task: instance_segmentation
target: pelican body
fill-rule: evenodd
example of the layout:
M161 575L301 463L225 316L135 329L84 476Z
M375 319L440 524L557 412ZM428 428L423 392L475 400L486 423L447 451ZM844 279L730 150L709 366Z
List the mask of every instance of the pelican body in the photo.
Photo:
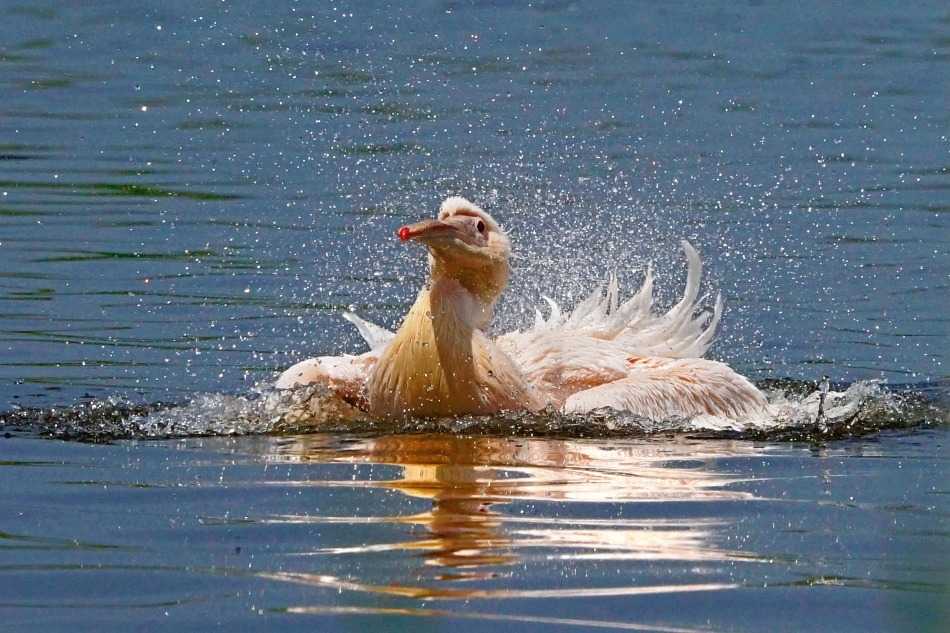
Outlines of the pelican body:
M346 312L372 349L359 356L319 357L296 364L281 375L275 386L281 390L318 382L371 417L382 419L490 414L508 410L540 411L550 407L566 413L582 413L606 407L631 412L653 420L710 416L733 421L766 413L767 401L755 386L724 364L702 358L712 339L723 308L719 297L712 312L697 314L701 264L697 252L684 241L689 266L684 297L668 312L657 315L652 312L652 271L638 293L621 304L616 278L605 289L599 288L567 315L549 298L551 313L546 319L538 311L533 328L509 333L492 340L483 331L490 326L495 304L508 282L510 247L508 237L490 215L464 198L450 197L443 202L437 218L402 227L397 234L403 242L419 242L428 249L430 277L395 334Z

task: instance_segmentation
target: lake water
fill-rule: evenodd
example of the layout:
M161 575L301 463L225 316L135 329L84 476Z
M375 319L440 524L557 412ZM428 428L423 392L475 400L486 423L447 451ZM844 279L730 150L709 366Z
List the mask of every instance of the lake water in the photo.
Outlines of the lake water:
M950 433L948 395L950 332L950 12L943 2L842 4L730 2L709 5L551 2L288 3L73 3L0 1L0 294L0 519L0 630L334 630L943 631L950 623ZM432 216L446 195L464 195L491 212L511 233L518 258L495 322L499 332L527 326L545 294L570 307L613 271L631 293L652 261L662 305L671 306L683 284L682 238L702 252L709 296L722 292L727 308L711 354L789 400L794 411L824 374L843 395L830 425L792 416L773 428L746 433L631 424L622 417L465 419L387 427L307 426L268 415L270 380L299 358L365 349L340 312L349 309L394 328L426 277L424 256L394 237L399 225Z

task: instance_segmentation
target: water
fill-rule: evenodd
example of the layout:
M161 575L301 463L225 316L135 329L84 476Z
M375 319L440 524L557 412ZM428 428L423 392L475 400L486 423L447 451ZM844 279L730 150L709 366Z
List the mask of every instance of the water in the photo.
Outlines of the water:
M937 630L946 615L945 480L947 451L940 432L886 434L874 440L829 447L686 439L592 441L410 435L361 439L318 434L290 437L212 438L99 446L18 441L7 442L3 580L5 621L18 630L102 628L166 630L215 627L353 630L456 627L479 630L588 630L597 626L622 630L761 630L764 622L783 630Z
M942 4L794 5L654 6L436 2L391 9L372 3L136 7L110 3L1 3L7 25L0 34L0 403L6 439L0 442L0 622L17 630L256 628L355 630L385 628L699 630L943 630L948 618L947 490L948 208L950 14ZM445 195L465 195L490 211L512 233L518 260L497 316L498 331L528 325L543 293L569 306L614 271L632 292L653 260L663 306L672 304L683 280L679 239L689 239L704 256L709 294L721 291L728 307L712 355L767 386L777 379L796 413L824 374L845 395L830 425L790 416L781 428L742 434L645 423L620 416L442 421L434 426L310 428L262 414L275 373L300 358L364 349L340 311L350 308L389 327L397 324L424 278L423 256L394 238L400 225L432 215Z

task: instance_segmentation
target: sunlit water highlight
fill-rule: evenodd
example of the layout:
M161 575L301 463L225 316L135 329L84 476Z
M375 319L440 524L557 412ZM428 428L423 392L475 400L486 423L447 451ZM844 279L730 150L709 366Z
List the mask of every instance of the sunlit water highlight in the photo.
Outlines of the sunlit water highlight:
M933 631L940 609L891 608L880 596L932 605L946 594L941 575L947 561L936 550L928 563L902 551L900 541L917 538L925 549L941 543L941 518L929 505L939 501L938 473L920 476L922 463L944 464L934 430L921 429L880 444L865 442L804 450L789 444L664 437L602 440L409 434L369 437L336 433L235 438L209 437L103 446L91 454L76 443L11 442L1 469L11 489L6 493L17 513L7 519L0 541L6 556L31 562L0 567L8 583L0 608L16 606L24 616L56 607L72 621L93 617L106 624L128 609L140 609L137 620L161 625L163 609L190 626L206 621L268 623L288 615L303 621L278 620L288 627L307 626L329 617L439 618L626 630L677 631L709 630L695 621L724 617L746 629L767 616L799 621L798 605L825 590L845 591L827 608L814 603L806 620L833 628L843 610L855 631L884 617ZM880 484L882 461L902 465ZM876 543L893 557L873 554ZM85 541L67 537L88 532Z

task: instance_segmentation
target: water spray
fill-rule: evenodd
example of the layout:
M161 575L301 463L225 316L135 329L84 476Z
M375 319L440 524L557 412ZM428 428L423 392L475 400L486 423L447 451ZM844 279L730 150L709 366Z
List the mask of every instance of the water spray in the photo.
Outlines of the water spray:
M829 376L825 375L819 383L819 406L816 420L816 424L821 424L825 417L824 408L825 401L830 391L830 381Z

